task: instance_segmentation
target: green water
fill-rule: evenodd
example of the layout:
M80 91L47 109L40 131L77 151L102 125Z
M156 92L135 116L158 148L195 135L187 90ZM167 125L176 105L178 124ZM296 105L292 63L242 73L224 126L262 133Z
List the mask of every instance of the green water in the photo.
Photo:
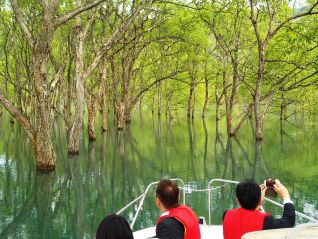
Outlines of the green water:
M140 117L138 113L133 118L131 126L119 134L112 130L104 134L98 133L97 142L88 142L85 128L83 132L80 156L69 158L66 151L66 134L62 121L57 120L54 125L54 132L53 136L58 158L56 172L49 174L36 173L29 144L23 132L17 124L10 125L7 115L1 118L0 131L0 238L93 238L100 222L105 215L115 212L142 193L149 183L164 178L181 178L189 188L206 188L209 180L213 178L222 178L238 180L253 178L260 183L266 178L279 178L289 189L297 209L311 216L318 218L318 180L318 151L317 147L318 131L317 126L303 123L295 118L292 124L285 123L283 133L278 119L266 121L264 142L256 144L253 138L253 130L249 121L243 126L237 139L227 140L224 130L217 136L215 129L215 121L207 119L205 125L199 117L193 124L188 125L186 118L179 118L169 123L164 119L153 121L151 115ZM211 220L214 225L220 223L223 210L235 206L234 189L228 186L212 193L212 203ZM159 213L154 204L153 190L151 190L136 224L135 229L153 225ZM198 214L208 218L207 192L193 193L187 192L186 201ZM265 209L278 216L282 210L266 204ZM131 223L136 206L123 213ZM307 221L298 218L298 223ZM224 121L220 128L225 129Z

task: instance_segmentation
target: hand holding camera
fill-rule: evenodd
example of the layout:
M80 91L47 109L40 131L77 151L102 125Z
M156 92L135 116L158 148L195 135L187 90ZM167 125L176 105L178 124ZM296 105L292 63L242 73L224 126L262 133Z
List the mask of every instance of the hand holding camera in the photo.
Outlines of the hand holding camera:
M268 197L277 197L277 193L274 189L274 186L276 183L274 180L270 179L266 180L265 180L264 184L266 187L265 196Z
M265 181L265 184L267 188L274 188L274 184L277 182L273 181L275 180L269 179Z
M265 196L272 197L276 197L277 195L284 200L289 200L290 198L289 192L288 191L286 187L277 179L275 180L269 179L265 181L266 191Z
M275 191L278 195L278 196L284 200L290 200L290 196L288 191L286 187L282 184L281 183L278 179L276 179L274 184L273 187Z

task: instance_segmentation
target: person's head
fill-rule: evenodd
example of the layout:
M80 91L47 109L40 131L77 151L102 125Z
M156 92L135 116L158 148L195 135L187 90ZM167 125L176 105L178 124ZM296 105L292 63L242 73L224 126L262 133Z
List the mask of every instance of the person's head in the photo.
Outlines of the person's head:
M96 235L96 239L133 239L133 234L131 229L128 223L124 217L114 214L112 214L103 219L103 220L99 226Z
M178 206L179 194L179 189L176 183L170 180L164 179L158 183L158 185L156 191L156 205L157 205L159 209L164 210L170 209L175 207Z
M249 210L253 210L257 208L261 203L261 189L259 185L255 182L250 180L248 180L239 183L236 188L236 196L238 201L242 208Z

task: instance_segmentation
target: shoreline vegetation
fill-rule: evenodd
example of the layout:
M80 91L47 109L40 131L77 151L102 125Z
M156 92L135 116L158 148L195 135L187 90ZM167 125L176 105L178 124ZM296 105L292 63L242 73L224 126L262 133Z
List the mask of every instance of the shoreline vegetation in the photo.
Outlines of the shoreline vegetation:
M264 136L264 122L270 113L276 114L282 123L299 114L304 118L317 118L318 50L318 0L309 1L297 9L298 2L293 4L283 1L238 0L228 1L174 1L134 0L112 1L98 0L92 1L78 0L74 1L48 0L33 2L22 0L0 1L0 48L0 93L1 115L4 109L10 113L12 123L18 122L24 130L31 145L37 170L46 172L55 170L57 157L52 140L52 125L56 116L61 117L68 136L66 148L70 155L79 155L81 131L84 119L87 123L87 136L90 141L96 141L96 126L104 132L112 126L120 132L132 121L132 112L139 109L141 114L148 108L159 118L166 116L170 121L184 109L190 125L199 111L202 118L209 122L206 111L213 106L217 132L221 129L220 120L225 119L228 138L235 137L244 123L250 118L255 141L262 141ZM101 117L98 126L95 121L98 113ZM115 125L108 121L109 117L115 119Z

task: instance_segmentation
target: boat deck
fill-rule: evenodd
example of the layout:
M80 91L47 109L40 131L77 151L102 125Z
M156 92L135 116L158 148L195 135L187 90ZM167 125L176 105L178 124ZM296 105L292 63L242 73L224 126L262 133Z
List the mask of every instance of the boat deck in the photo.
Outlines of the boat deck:
M210 226L206 225L200 225L201 237L201 239L212 239L210 238L217 239L223 239L223 231L222 226L218 225L214 225ZM149 238L155 236L155 227L151 227L144 229L134 232L134 239L144 239Z
M246 234L241 239L281 239L285 238L290 239L301 239L305 238L312 239L318 239L318 220L307 215L303 213L296 211L296 215L313 223L302 224L294 228L260 231ZM207 202L208 210L208 223L206 223L204 218L202 226L200 224L201 238L204 239L212 238L215 239L223 239L223 229L221 225L210 225L211 221L211 206L212 202L211 195L214 191L219 189L223 187L227 184L235 185L239 183L238 181L229 180L225 179L213 179L208 182L208 187L205 189L192 189L186 186L181 179L177 178L178 179L170 179L173 181L177 181L184 186L181 187L182 193L183 204L185 204L186 193L203 192L208 194ZM130 225L133 230L135 223L144 203L146 197L150 188L157 185L159 181L149 184L143 194L142 194L130 202L115 214L120 214L124 212L127 208L130 208L136 204L137 204L136 211L133 217L132 221ZM150 227L134 232L134 239L143 239L150 238L155 236L155 227ZM276 206L283 208L283 205L269 198L265 198L266 201ZM221 186L211 186L216 183L221 184Z
M245 234L242 239L296 239L318 239L318 223L308 223L306 224L301 224L293 228L284 229L280 229L260 231ZM200 225L201 239L223 239L223 231L221 225L214 225L210 226L206 225ZM155 227L151 227L134 232L134 239L146 239L155 236Z

